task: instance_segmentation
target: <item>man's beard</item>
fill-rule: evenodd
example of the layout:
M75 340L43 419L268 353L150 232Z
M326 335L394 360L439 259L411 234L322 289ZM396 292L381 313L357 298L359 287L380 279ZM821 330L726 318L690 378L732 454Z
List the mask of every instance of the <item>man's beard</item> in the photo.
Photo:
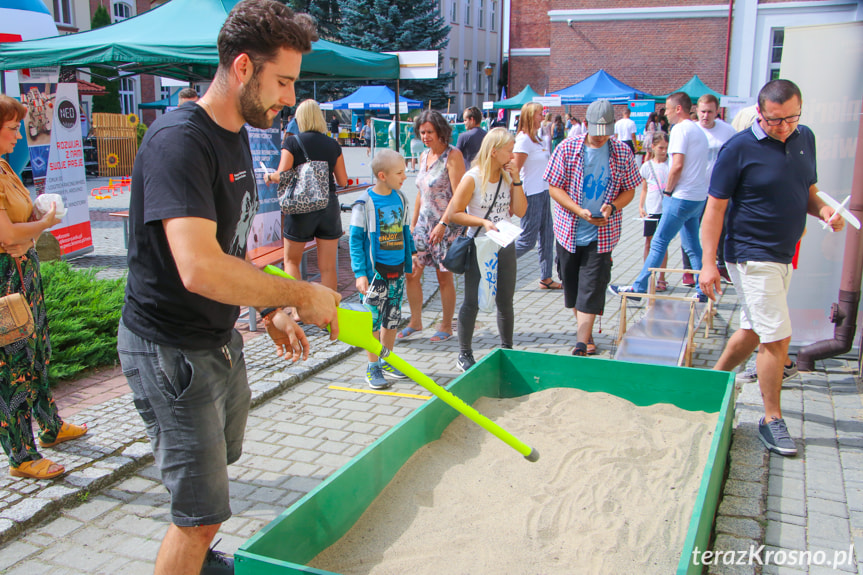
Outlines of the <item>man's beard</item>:
M256 128L263 129L269 129L272 125L272 120L267 116L268 108L263 107L258 99L260 88L257 75L253 75L248 84L243 86L240 91L240 108L241 114L245 122Z

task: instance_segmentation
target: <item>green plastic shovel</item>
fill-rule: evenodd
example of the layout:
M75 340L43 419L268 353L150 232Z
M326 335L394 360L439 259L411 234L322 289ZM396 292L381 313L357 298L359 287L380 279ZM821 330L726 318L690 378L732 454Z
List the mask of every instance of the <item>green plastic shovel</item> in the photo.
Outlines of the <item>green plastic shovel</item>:
M535 462L539 459L539 452L526 444L467 404L462 400L434 382L433 380L391 351L385 348L373 335L372 313L362 306L352 307L338 307L339 340L349 345L358 347L386 359L387 362L469 419L498 438L524 456L528 461ZM272 266L265 266L264 272L289 279L295 279L279 268Z

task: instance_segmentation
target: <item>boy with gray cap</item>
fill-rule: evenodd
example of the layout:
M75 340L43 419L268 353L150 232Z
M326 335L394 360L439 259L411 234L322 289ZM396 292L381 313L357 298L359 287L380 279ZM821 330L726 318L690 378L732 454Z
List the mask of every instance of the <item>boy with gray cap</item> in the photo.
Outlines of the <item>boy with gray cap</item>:
M604 312L605 292L611 277L611 253L620 239L622 222L621 210L633 200L635 189L642 181L631 150L623 143L613 139L615 118L613 107L608 100L596 100L587 109L588 133L584 136L564 140L553 152L543 177L550 185L549 193L554 201L554 231L557 242L558 272L563 284L566 309L574 309L577 322L577 342L572 354L584 356L596 351L592 336L592 328L596 315Z

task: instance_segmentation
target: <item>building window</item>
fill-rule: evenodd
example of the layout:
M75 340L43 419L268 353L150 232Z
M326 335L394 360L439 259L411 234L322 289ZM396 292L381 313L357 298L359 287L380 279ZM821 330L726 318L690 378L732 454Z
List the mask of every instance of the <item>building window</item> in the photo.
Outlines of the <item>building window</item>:
M457 82L458 78L458 69L457 71L458 64L458 60L455 58L450 58L450 71L452 75L450 86L450 92L457 92L458 90Z
M464 83L463 92L470 92L470 82L471 64L471 60L464 60Z
M490 31L496 31L496 24L497 4L497 0L492 0L490 3Z
M71 5L71 0L53 0L54 16L54 22L71 26L73 23Z
M465 20L464 22L465 26L470 26L471 22L470 18L471 14L471 1L469 0L465 0Z
M491 69L491 73L487 77L487 93L492 99L496 98L496 90L494 89L495 73L495 64L490 64Z
M113 21L114 23L130 18L133 14L131 5L124 2L115 2L112 9L113 11Z
M137 109L135 92L136 80L133 78L121 78L119 92L121 104L121 109L123 114L127 114L138 113Z
M772 30L769 69L768 76L768 80L771 80L779 78L781 61L784 41L784 28L776 28Z
M477 61L476 68L476 91L481 94L483 90L484 63L485 62Z
M450 22L455 23L457 22L458 5L458 1L456 0L452 0L451 6L450 17Z
M480 29L484 28L484 0L478 0L478 16L477 21L478 19L477 25Z

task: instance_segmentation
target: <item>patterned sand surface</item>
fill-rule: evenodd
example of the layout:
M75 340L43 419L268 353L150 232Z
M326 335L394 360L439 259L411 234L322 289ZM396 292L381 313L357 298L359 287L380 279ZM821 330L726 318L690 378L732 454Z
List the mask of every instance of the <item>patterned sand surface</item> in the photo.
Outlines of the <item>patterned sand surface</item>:
M541 453L538 463L530 463L501 442L461 416L449 426L440 439L418 451L349 532L310 564L315 567L343 574L476 574L672 573L676 567L717 419L716 413L688 412L666 404L640 408L616 396L570 389L553 389L516 399L480 399L474 406Z

